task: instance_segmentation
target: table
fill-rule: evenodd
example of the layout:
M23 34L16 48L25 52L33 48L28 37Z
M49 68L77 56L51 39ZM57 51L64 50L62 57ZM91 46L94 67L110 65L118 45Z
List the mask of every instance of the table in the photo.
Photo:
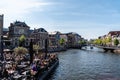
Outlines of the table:
M12 74L16 71L12 70L8 70L9 75L10 74Z
M26 65L17 65L17 67L22 68L24 68L28 66Z
M19 75L19 74L12 77L16 80L17 80L21 78L22 76L23 75Z

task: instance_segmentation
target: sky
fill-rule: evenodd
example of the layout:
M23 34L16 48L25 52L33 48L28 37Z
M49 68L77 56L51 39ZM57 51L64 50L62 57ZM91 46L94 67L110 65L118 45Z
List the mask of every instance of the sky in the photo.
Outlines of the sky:
M9 25L17 20L18 21L26 22L27 25L30 26L31 29L38 28L45 28L48 32L59 31L62 33L75 32L79 34L86 39L93 39L106 34L110 31L119 31L120 29L120 9L119 4L120 6L120 0L1 0L0 3L0 14L4 14L4 27L8 29Z

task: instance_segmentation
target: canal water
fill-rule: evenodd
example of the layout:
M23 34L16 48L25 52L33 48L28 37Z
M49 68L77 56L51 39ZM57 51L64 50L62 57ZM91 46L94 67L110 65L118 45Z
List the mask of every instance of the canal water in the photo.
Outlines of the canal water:
M59 53L58 55L59 57L59 65L52 76L49 80L120 80L120 54L111 53L109 52L105 53L100 49L96 48L90 49L88 46L87 50L84 50L74 49Z

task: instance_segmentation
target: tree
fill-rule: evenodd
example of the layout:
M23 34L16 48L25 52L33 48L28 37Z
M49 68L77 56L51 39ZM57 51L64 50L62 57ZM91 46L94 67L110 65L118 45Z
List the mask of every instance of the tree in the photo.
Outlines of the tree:
M82 44L86 44L86 41L85 40L81 40L80 39L79 44L84 45Z
M94 40L92 39L87 42L90 44L94 44Z
M105 37L105 43L108 45L110 45L112 41L112 38L111 37L107 37L106 39Z
M65 41L62 37L60 40L60 45L64 45L65 43Z
M109 37L105 40L108 40L105 42L109 43L112 42L112 38L110 37Z
M119 44L119 40L118 39L114 39L114 45L118 46L117 45Z
M106 38L102 39L102 44L105 45L106 45Z
M18 47L14 49L15 54L18 55L23 55L29 52L28 51L26 48L22 47Z
M19 46L25 46L25 42L26 38L24 35L21 35L19 39Z
M94 44L101 45L102 44L102 40L100 39L96 39L95 41L94 39Z
M33 49L37 54L40 49L40 46L38 45L33 45Z

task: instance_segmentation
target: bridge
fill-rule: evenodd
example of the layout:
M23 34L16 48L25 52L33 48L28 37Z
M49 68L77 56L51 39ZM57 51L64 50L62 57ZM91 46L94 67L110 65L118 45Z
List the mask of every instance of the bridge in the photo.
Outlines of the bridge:
M120 47L110 46L97 46L95 47L103 49L106 53L107 51L114 52L114 50L116 50L120 49Z

